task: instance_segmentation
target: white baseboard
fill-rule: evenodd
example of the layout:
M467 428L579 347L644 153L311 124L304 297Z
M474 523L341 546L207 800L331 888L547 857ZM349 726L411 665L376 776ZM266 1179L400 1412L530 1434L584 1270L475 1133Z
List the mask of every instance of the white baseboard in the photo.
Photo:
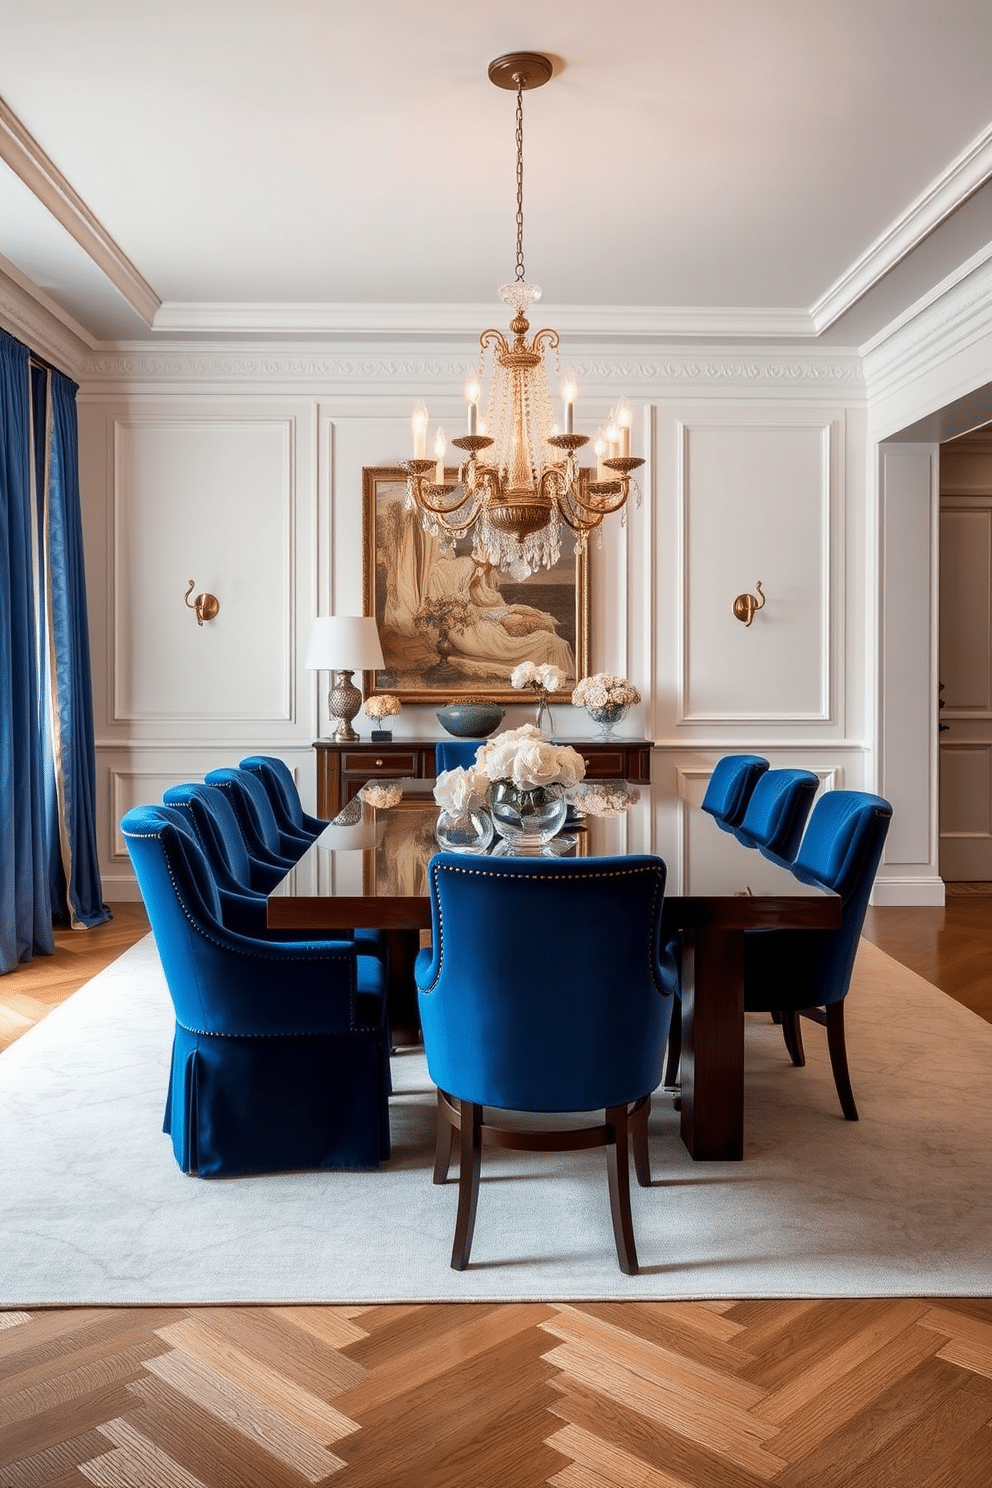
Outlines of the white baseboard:
M945 885L939 877L922 877L890 878L876 880L870 901L873 906L924 906L943 907L945 902Z

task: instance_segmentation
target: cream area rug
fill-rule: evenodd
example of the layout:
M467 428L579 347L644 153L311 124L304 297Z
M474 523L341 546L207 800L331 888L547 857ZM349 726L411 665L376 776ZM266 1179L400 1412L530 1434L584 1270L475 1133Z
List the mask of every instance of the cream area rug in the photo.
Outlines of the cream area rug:
M992 1295L992 1027L864 941L848 1002L849 1050L860 1122L842 1120L829 1071L823 1030L806 1024L807 1067L791 1067L779 1031L764 1014L747 1020L746 1160L737 1164L693 1164L682 1145L670 1098L659 1092L652 1117L652 1188L632 1187L641 1275L627 1279L616 1267L602 1151L556 1155L493 1151L485 1156L471 1267L459 1275L449 1267L457 1185L431 1185L435 1098L419 1051L394 1056L393 1158L376 1173L324 1172L209 1181L182 1175L161 1127L174 1020L154 941L148 936L0 1056L0 1305L259 1303Z

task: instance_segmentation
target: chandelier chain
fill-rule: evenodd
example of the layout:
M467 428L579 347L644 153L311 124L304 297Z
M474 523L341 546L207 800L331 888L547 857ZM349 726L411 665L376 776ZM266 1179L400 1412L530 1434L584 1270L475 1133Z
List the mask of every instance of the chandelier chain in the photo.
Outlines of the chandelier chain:
M515 280L521 283L525 281L525 274L523 250L523 79L518 77L516 113L516 185L517 199L516 222L516 261Z

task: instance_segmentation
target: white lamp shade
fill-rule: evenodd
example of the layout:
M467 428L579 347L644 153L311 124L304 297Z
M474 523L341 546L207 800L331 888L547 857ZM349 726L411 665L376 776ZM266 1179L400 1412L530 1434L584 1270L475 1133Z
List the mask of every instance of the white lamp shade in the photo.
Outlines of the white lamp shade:
M375 670L385 667L375 619L371 617L345 616L316 617L313 623L305 664L306 669L319 670Z

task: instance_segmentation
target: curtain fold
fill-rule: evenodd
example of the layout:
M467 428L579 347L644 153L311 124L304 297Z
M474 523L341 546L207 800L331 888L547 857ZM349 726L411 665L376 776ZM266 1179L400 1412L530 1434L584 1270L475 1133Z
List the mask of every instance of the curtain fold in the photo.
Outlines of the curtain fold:
M48 461L43 528L46 584L48 708L58 830L52 834L50 872L53 906L68 915L72 925L89 927L112 918L103 900L96 843L95 801L96 785L90 661L78 473L77 386L56 370L49 372L49 395L45 407Z
M10 972L34 954L54 951L53 918L80 928L112 918L102 898L95 830L95 754L78 474L77 386L59 372L31 366L28 348L0 329L0 683L3 705L0 717L0 972Z
M54 950L45 805L42 711L39 672L39 616L35 602L35 527L31 497L31 428L28 349L0 329L0 629L0 684L3 690L3 707L0 713L0 972L9 972L37 952L50 954Z

